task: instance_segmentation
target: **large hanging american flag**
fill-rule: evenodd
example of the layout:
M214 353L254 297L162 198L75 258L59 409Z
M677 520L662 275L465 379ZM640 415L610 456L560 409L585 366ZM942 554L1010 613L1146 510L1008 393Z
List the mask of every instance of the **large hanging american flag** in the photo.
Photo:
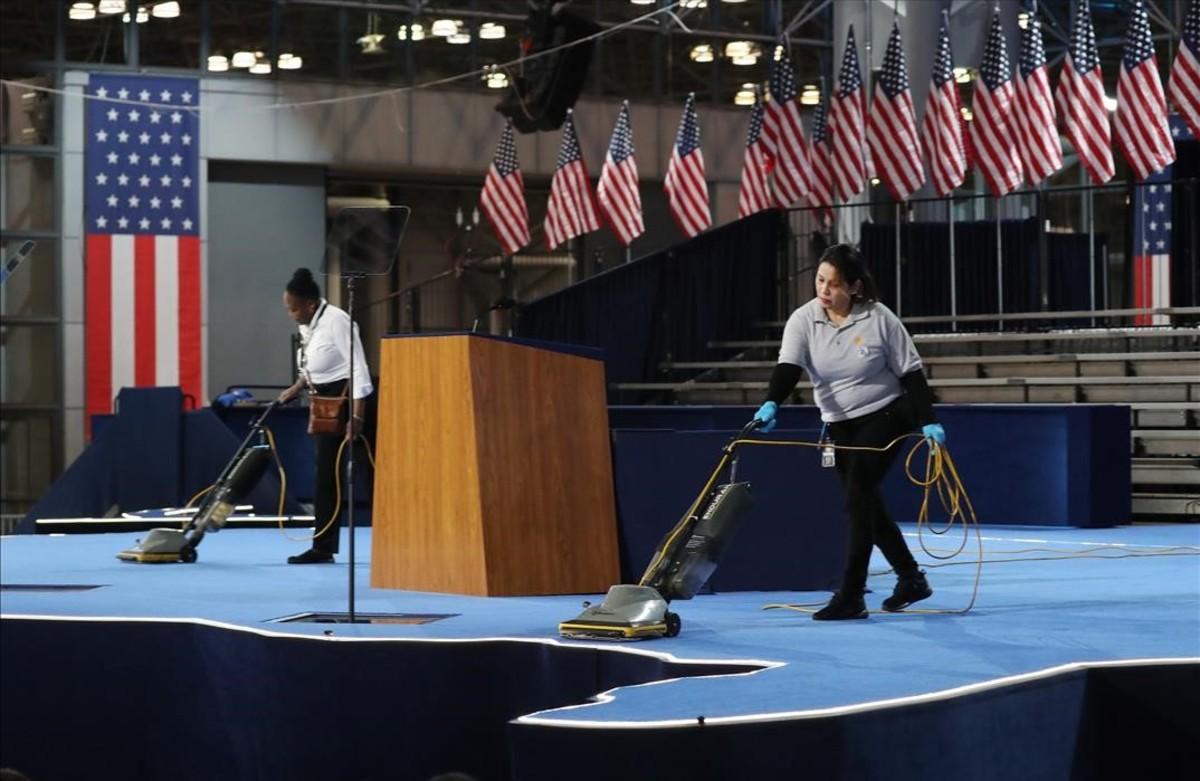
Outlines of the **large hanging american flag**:
M976 162L993 193L998 197L1009 193L1019 185L1021 180L1021 164L1014 135L1012 71L998 10L993 16L980 70L980 77L975 91L973 119L970 132Z
M1168 125L1166 104L1156 61L1147 10L1141 0L1135 0L1130 13L1125 48L1118 81L1118 104L1113 121L1117 142L1139 182L1175 161L1175 150Z
M935 58L922 126L922 135L929 164L931 178L936 194L943 197L962 183L967 166L962 136L962 123L961 106L957 85L954 79L949 37L946 23L944 20L939 29L938 46Z
M628 101L624 101L619 114L599 180L597 194L601 211L614 231L625 246L629 246L633 240L644 232L643 214L638 185L638 173L635 159L631 125L629 115Z
M778 205L786 208L798 202L806 196L810 187L810 167L808 143L805 137L792 65L785 53L781 58L772 62L768 86L770 99L765 108L762 131L762 137L768 152L773 160L773 183Z
M829 122L832 168L836 192L841 201L845 201L862 191L866 178L866 169L864 151L864 91L853 28L850 24L847 34L847 38L837 84L831 102Z
M1134 213L1132 237L1133 251L1133 307L1138 308L1164 308L1170 306L1172 231L1172 195L1171 170L1169 166L1161 171L1150 175L1143 183L1136 187L1132 206ZM1165 315L1135 315L1134 325L1169 324L1169 317Z
M888 187L896 200L903 200L917 190L925 180L906 64L898 23L894 22L884 59L882 72L874 94L870 115L867 120L867 139L878 175Z
M1180 46L1173 64L1170 79L1169 92L1176 109L1186 122L1193 136L1200 138L1200 0L1193 0L1184 22Z
M705 176L705 167L700 145L700 132L695 106L694 94L689 93L684 109L664 182L664 188L672 216L688 239L711 227L708 191Z
M827 102L823 95L822 102L818 104L814 115L812 143L810 147L810 158L812 166L811 187L808 196L808 203L818 210L817 214L824 224L831 224L833 216L833 187L830 144L828 138L828 127L826 119L826 108Z
M770 187L768 179L771 165L769 158L765 151L761 137L763 117L763 104L760 95L752 108L744 154L738 204L738 216L741 218L771 207Z
M1064 132L1076 151L1082 164L1095 184L1101 184L1112 178L1114 169L1111 147L1111 135L1108 112L1105 108L1103 81L1088 0L1077 0L1068 52L1063 65L1056 97L1064 126Z
M544 226L547 244L551 250L572 238L599 229L600 223L588 174L575 131L572 113L569 109L563 126L560 150L551 184L551 189Z
M481 195L480 204L506 255L513 255L530 242L528 214L522 175L520 170L513 137L511 122L507 122L503 131L485 180Z
M199 80L131 75L92 74L89 79L85 117L85 336L86 362L85 402L87 417L112 412L112 400L123 386L178 386L198 404L204 403L202 325L203 283L199 213Z
M1036 185L1063 166L1061 142L1056 125L1056 113L1048 78L1048 72L1039 18L1031 13L1021 34L1021 44L1015 95L1016 138L1025 178L1030 185Z

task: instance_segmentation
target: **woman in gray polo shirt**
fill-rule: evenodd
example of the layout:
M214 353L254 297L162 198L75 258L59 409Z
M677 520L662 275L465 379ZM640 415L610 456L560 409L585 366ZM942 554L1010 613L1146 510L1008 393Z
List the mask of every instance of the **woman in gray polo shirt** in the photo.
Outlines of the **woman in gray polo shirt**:
M790 395L805 370L813 382L815 400L832 441L837 445L880 447L920 427L932 447L945 443L944 429L934 419L931 394L913 341L895 314L877 300L876 286L855 248L845 244L830 246L823 254L816 274L816 297L793 312L785 327L778 363L773 372L766 400L755 416L764 432L774 428L778 405ZM846 565L841 586L829 603L812 617L818 620L858 619L869 616L863 598L872 546L878 546L899 577L892 596L883 601L883 610L898 611L933 594L923 573L918 567L896 523L889 517L879 487L899 448L894 447L885 452L838 450L834 463L844 491L850 529Z

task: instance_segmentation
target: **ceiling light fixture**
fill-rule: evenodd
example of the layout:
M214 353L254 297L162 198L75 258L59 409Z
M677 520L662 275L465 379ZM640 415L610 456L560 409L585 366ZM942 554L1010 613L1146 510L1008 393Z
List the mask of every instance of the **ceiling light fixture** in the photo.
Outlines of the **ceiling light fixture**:
M255 52L249 51L238 51L233 54L231 61L231 65L235 68L248 68L254 65L257 59Z
M967 67L960 67L953 67L953 75L954 79L957 83L964 84L968 83L973 80L973 75L971 69Z
M277 63L277 67L281 70L298 70L302 68L303 62L302 57L291 53L281 53L278 58Z
M69 19L77 21L90 20L95 19L96 13L94 4L90 2L76 2L69 8L68 15Z
M170 0L167 2L161 2L157 3L151 7L151 15L156 18L167 19L176 18L180 16L181 12L180 4L175 0Z
M98 7L98 13L105 15L113 15L125 12L126 8L125 0L100 0Z
M460 31L445 37L447 43L458 45L466 44L471 41L471 36L468 32Z
M707 8L707 0L682 0L681 5L683 9L702 8Z
M505 37L506 31L505 26L491 22L485 22L480 26L478 34L479 38L491 40L501 39Z
M260 59L249 68L249 73L257 75L263 75L270 74L272 70L270 62L264 59Z
M970 107L964 106L960 106L960 113L964 121L973 121L973 113Z
M715 55L711 44L698 44L690 50L689 55L691 60L698 63L709 63L714 61Z
M225 55L209 55L207 62L208 71L213 72L224 72L229 70L230 65L229 60Z
M460 20L446 19L438 19L433 22L431 29L432 35L440 37L447 37L457 33L462 23Z
M1027 29L1029 23L1030 15L1027 11L1018 12L1017 22L1020 29Z
M744 88L736 93L733 101L735 105L744 106L754 105L756 101L756 93L751 89L746 89Z
M800 97L800 103L803 105L814 106L820 103L821 94L816 85L809 84L803 86Z
M506 88L509 84L507 76L504 72L498 71L494 71L484 75L484 80L487 87L494 89L501 89Z
M397 31L397 38L400 40L407 40L418 41L422 40L426 37L426 33L422 24L418 23L414 23L410 25L401 25Z
M635 5L649 5L653 4L656 0L630 0L631 3Z
M142 24L148 22L150 17L149 9L140 6L137 11L136 19L138 24ZM131 16L129 12L122 15L122 22L128 24L131 20Z

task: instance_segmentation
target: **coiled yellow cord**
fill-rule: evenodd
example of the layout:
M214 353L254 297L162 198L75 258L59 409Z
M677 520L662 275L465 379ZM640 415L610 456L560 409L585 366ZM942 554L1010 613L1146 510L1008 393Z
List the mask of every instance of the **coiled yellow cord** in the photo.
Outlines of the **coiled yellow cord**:
M966 607L952 610L930 609L909 609L906 613L966 613L972 608L977 598L983 562L982 536L973 505L957 471L949 452L944 445L930 446L921 434L912 433L898 436L883 447L846 445L799 440L736 439L726 447L725 453L702 490L685 514L672 530L639 581L639 585L645 586L664 556L687 525L685 521L692 516L709 493L737 446L749 445L805 447L820 449L832 446L835 450L852 451L886 452L908 438L918 438L905 459L905 474L911 483L922 489L923 495L917 522L919 540L923 551L934 559L952 559L965 549L969 536L969 526L974 526L978 545L977 567L971 597ZM935 554L925 544L924 533L926 529L939 536L948 532L959 522L963 527L963 539L957 550L948 555ZM929 498L934 489L948 517L943 527L931 528L929 521ZM927 446L925 479L917 478L912 471L913 458L923 444ZM790 605L767 605L773 607L797 608Z

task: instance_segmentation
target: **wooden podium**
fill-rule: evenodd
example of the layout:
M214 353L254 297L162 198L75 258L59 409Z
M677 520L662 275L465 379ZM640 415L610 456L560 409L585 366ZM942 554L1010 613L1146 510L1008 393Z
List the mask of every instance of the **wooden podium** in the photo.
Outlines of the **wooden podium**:
M393 336L382 341L378 436L374 488L371 587L493 596L602 593L619 579L612 469L603 362L542 346L481 335Z

